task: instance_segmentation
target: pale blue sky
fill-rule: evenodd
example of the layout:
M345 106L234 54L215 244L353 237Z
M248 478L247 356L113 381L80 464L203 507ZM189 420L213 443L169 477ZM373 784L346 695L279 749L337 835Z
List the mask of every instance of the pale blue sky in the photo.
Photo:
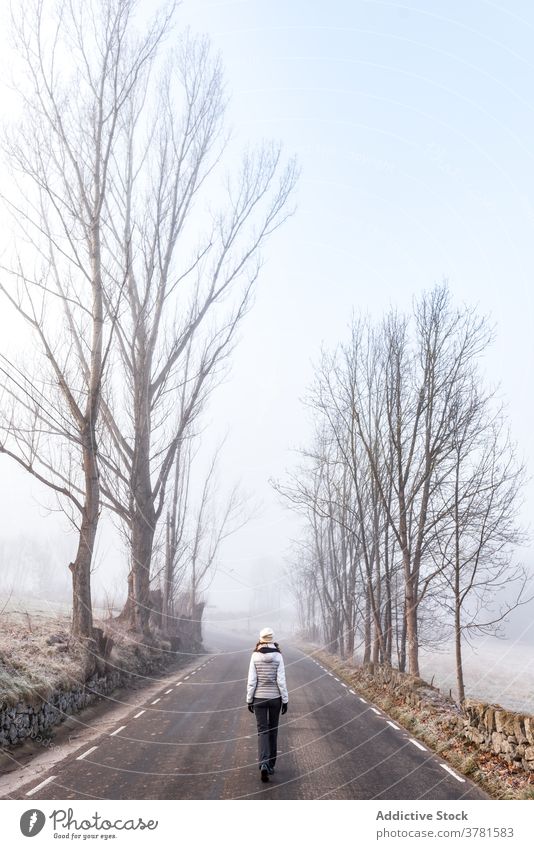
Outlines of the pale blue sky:
M497 323L498 337L487 362L489 380L500 382L509 401L513 430L525 455L534 464L530 378L533 362L533 243L534 65L532 61L534 10L528 3L446 2L200 2L183 3L182 14L197 29L208 32L222 52L232 98L230 110L237 139L276 137L297 153L302 167L298 213L272 246L253 314L248 319L229 383L210 409L231 428L228 468L240 469L245 484L266 495L266 516L228 546L227 553L245 561L258 555L282 553L296 525L277 505L264 482L270 475L279 476L293 461L287 449L305 439L305 416L299 403L322 341L332 345L343 337L352 307L378 314L390 304L408 305L413 295L446 276L457 299L479 304ZM526 513L531 513L534 499L531 495Z

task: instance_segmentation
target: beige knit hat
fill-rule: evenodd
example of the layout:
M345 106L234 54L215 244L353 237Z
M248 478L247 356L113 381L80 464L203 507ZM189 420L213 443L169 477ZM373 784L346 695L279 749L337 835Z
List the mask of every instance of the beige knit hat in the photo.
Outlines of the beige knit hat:
M265 628L260 631L259 637L261 643L272 643L274 640L274 636L273 632L271 628Z

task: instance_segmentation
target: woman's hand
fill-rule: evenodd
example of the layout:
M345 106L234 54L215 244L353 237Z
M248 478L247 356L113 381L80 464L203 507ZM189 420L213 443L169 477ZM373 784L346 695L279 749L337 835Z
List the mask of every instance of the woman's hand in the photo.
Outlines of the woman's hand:
M288 705L288 703L287 702L282 704L281 712L282 714L283 715L287 713Z
M253 703L247 703L247 707L250 712L253 713L254 713L254 708Z

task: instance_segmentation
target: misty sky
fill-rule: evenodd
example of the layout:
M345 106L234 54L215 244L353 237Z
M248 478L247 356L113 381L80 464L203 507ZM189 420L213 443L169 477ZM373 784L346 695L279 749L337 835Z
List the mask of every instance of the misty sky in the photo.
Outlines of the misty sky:
M269 137L283 140L287 154L296 153L301 166L297 213L269 244L253 310L244 323L229 378L213 397L206 418L205 446L209 448L228 432L222 466L223 477L230 484L237 480L264 505L258 517L227 543L210 601L221 607L242 609L249 601L241 582L268 583L278 574L300 522L282 506L267 480L280 477L297 462L292 450L308 441L311 426L301 403L322 343L333 345L344 339L353 308L378 316L391 304L409 308L412 297L446 276L457 300L475 303L497 323L497 339L485 363L488 381L501 384L501 395L508 400L512 429L530 469L534 470L532 423L533 320L534 74L532 55L534 8L531 3L436 0L413 2L283 0L227 2L184 0L177 20L209 35L223 56L230 102L229 116L235 146ZM0 503L4 534L27 531L52 539L59 519L47 517L32 498L27 480L2 459ZM100 570L126 575L118 546L107 531L100 542ZM530 485L524 514L527 521L534 505L534 488ZM48 498L32 485L33 497Z

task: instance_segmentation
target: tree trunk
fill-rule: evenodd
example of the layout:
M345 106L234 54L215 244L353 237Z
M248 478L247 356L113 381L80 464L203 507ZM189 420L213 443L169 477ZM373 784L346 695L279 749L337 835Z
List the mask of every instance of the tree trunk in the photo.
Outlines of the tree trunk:
M409 553L403 552L404 571L405 581L405 617L408 665L408 672L412 675L419 677L418 644L418 615L417 592L414 575L412 573L410 567Z
M127 626L133 629L135 627L134 622L134 599L133 576L133 571L131 568L127 577L127 599L121 611L117 617L117 621L126 622Z
M380 641L378 631L375 623L373 642L372 661L375 666L379 664L380 658Z
M155 532L156 518L151 476L150 449L151 444L149 390L147 383L150 372L146 352L144 332L141 326L138 340L140 351L137 364L138 371L134 405L136 426L134 458L132 465L131 483L132 493L131 542L131 566L133 574L133 592L134 600L131 627L148 637L150 633L150 577L153 543Z
M458 694L458 700L461 705L464 700L465 694L463 668L461 638L461 610L458 601L455 605L455 649L456 671Z
M385 643L385 653L384 662L391 666L392 660L393 625L392 618L392 602L391 581L391 577L388 573L386 579L386 601L384 617Z
M364 655L363 660L364 664L370 662L371 658L371 604L369 590L367 587L365 613L364 636Z
M100 510L100 503L99 484L94 435L93 428L90 433L82 434L83 446L83 463L85 482L85 497L78 543L78 547L75 560L69 565L72 575L73 604L72 619L72 632L75 637L93 639L92 601L91 596L91 566Z
M203 639L202 630L202 620L205 604L204 602L200 602L195 605L194 609L193 630L194 638L197 648L201 648Z
M454 507L455 535L454 587L455 605L455 616L454 620L455 636L455 648L456 670L458 694L458 700L461 705L464 700L465 695L462 654L461 600L460 579L461 566L460 549L460 521L459 517L460 485L460 475L461 457L460 452L457 448L457 455L455 469L455 503Z
M174 557L175 549L173 528L171 522L171 517L168 513L166 521L165 563L163 581L162 614L162 628L168 634L172 628L171 615L174 563Z
M150 636L150 626L149 622L151 605L150 596L150 574L153 543L155 528L155 517L152 502L148 502L141 506L137 502L132 524L132 563L134 600L132 625L134 629L140 631L146 636Z
M355 628L354 615L354 604L352 600L348 606L348 617L346 637L346 654L349 660L352 660L354 653L355 636L354 633Z
M399 665L399 671L404 672L406 669L406 653L407 635L406 612L406 602L404 602L402 616L402 626L400 642L398 665Z
M88 537L83 535L83 524L80 536L77 553L75 561L69 564L72 575L72 635L78 639L93 638L93 626L91 592L90 584L92 549L88 544Z
M418 633L417 606L414 600L412 588L410 587L406 597L406 609L405 614L406 630L408 668L409 673L414 676L419 677L418 642Z

